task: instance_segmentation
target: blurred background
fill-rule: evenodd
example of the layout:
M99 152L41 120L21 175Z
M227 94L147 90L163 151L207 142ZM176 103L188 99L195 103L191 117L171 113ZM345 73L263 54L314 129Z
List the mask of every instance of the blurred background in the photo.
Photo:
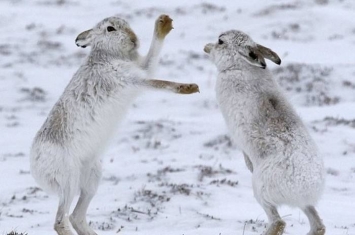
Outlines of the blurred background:
M266 215L253 197L250 173L245 166L242 153L233 146L216 102L214 89L217 71L202 50L206 43L215 42L222 31L237 29L248 33L256 42L274 50L282 59L281 67L268 62L268 66L314 137L325 160L327 172L327 182L324 197L317 207L330 235L355 235L355 93L355 2L351 0L332 0L208 1L188 0L172 1L156 0L152 1L16 0L0 0L0 235L14 232L41 235L55 234L53 227L58 198L41 191L29 173L29 151L33 137L44 121L48 113L90 50L76 47L74 40L79 33L92 27L104 18L115 15L126 19L139 38L141 54L145 54L150 46L155 20L160 14L168 14L173 20L174 28L166 39L156 77L162 79L199 84L201 93L187 96L158 92L146 92L135 101L127 117L103 157L104 176L97 194L88 210L88 220L98 234L186 234L222 235L237 234L254 235L263 233L267 222ZM287 225L286 234L307 234L309 226L306 217L297 209L284 207L280 212Z

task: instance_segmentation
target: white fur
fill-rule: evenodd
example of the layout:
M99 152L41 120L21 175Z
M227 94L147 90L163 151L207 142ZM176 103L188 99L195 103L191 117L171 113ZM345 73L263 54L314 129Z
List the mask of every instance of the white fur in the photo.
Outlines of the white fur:
M262 69L261 62L263 58L258 62L258 57L252 63L243 56L250 54L249 50L253 50L259 56L267 58L266 53L257 49L257 44L253 42L249 36L239 31L232 30L221 35L219 43L206 45L205 50L216 65L219 72L216 87L216 95L223 115L235 143L244 153L247 165L253 174L252 180L255 198L265 210L268 215L270 225L265 235L282 234L285 225L278 214L276 208L281 205L286 205L298 207L304 210L310 221L311 225L310 235L324 234L325 229L313 207L321 197L323 191L325 175L323 161L318 152L315 144L301 120L287 100L268 69ZM272 58L280 64L279 58Z
M157 37L157 29L155 29L151 47L147 57L140 57L137 52L138 40L126 21L116 17L111 17L102 21L95 27L80 34L76 41L77 45L82 47L91 46L92 50L84 63L75 74L62 95L51 111L47 119L35 137L31 151L31 172L36 181L45 189L59 195L59 205L54 228L58 234L67 235L73 234L70 230L70 223L79 235L92 235L96 234L88 225L85 218L87 209L93 196L95 195L101 175L100 155L119 122L124 116L135 97L144 89L166 89L177 93L186 85L149 79L154 72L154 68L157 63L159 53L163 44L163 39ZM68 214L73 198L78 193L80 193L80 199L68 221ZM156 21L156 26L168 17L163 15ZM114 31L109 30L108 26L115 27ZM158 83L158 86L152 85L152 81Z

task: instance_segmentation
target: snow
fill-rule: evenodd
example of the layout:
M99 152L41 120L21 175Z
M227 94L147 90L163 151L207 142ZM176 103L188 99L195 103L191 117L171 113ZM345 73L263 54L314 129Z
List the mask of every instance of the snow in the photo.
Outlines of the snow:
M283 59L280 67L267 62L316 141L325 161L327 172L326 190L317 208L327 228L327 235L355 235L355 65L355 3L350 0L317 0L229 1L207 2L195 0L165 1L161 0L149 1L20 0L2 0L0 4L0 68L0 129L2 136L0 143L0 234L6 234L13 230L39 235L55 234L53 227L58 198L39 189L29 172L29 149L34 136L66 85L89 51L75 46L74 40L79 33L90 28L106 16L117 15L126 18L140 39L142 54L148 50L156 17L165 12L173 18L174 30L167 36L156 78L199 84L201 93L183 96L161 92L147 92L137 99L103 157L104 175L98 191L90 206L87 217L97 234L151 234L188 235L193 234L216 235L243 234L248 235L261 234L265 229L267 217L254 198L251 185L251 173L247 170L241 152L230 143L226 126L216 103L214 89L216 69L204 54L202 49L206 43L216 41L219 34L227 29L237 29L247 32L255 41L276 51ZM306 216L297 208L282 207L279 212L287 223L286 234L307 234L309 227Z

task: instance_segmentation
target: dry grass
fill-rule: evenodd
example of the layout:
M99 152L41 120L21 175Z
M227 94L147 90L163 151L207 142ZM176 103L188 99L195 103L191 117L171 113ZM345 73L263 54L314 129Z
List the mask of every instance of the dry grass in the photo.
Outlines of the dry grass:
M7 233L7 235L29 235L26 233L19 233L15 231L11 231L10 233Z

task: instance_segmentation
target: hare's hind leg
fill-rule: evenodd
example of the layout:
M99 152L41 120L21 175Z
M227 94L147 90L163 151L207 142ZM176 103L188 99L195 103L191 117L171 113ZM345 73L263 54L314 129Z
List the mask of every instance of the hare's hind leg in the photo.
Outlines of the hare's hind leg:
M60 196L58 210L56 216L54 228L58 235L75 235L71 232L71 228L70 223L68 219L69 209L75 195L75 189L74 189L69 186L64 189L63 188L63 192Z
M265 235L282 235L286 224L281 218L275 206L271 205L262 205L263 208L268 216L269 224L268 228L264 234Z
M306 215L308 218L310 225L311 229L308 235L324 235L326 229L316 210L314 206L308 206L303 209L303 210Z
M97 235L93 230L88 224L86 219L86 215L88 207L92 199L96 193L101 177L102 171L100 162L99 162L90 167L86 171L82 173L80 185L80 196L77 204L73 212L70 217L70 221L72 225L76 231L78 235Z

